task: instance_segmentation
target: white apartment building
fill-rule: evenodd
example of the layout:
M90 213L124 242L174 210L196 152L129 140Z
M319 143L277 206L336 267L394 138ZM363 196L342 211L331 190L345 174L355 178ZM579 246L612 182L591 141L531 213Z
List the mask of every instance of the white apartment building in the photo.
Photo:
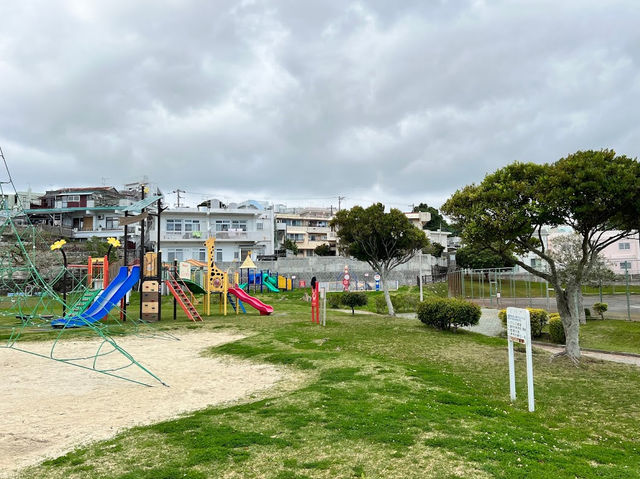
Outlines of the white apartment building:
M274 251L274 215L273 208L255 201L247 201L243 203L225 205L217 200L210 200L197 207L175 208L164 211L161 216L161 250L164 261L195 259L199 261L206 261L206 251L204 243L209 237L215 238L216 262L242 261L250 250L254 258L258 255L272 255ZM154 226L149 233L149 240L154 242L158 235Z
M280 207L275 214L276 221L277 243L281 249L285 240L288 239L294 242L298 248L298 256L306 257L315 256L314 250L319 246L325 244L329 245L332 252L336 254L337 235L331 228L329 224L333 216L333 210L322 208L288 208Z

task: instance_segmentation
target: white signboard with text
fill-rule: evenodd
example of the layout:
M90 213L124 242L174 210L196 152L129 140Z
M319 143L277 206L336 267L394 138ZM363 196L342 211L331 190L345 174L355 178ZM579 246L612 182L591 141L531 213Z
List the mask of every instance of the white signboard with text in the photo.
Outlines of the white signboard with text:
M509 363L510 393L512 402L516 399L515 375L514 342L524 344L526 348L526 361L528 393L528 403L529 411L533 412L535 408L533 377L532 350L531 339L530 312L526 309L510 307L507 310L507 329L508 347Z

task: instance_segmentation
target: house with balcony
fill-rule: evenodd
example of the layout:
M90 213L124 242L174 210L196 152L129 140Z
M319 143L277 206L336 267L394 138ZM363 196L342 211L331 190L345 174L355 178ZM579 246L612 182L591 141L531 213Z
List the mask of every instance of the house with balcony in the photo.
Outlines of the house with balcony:
M321 208L288 208L280 206L275 214L276 228L276 241L280 248L283 248L284 243L287 239L293 241L298 248L298 256L306 257L315 256L314 250L320 245L327 244L332 252L336 255L337 235L329 225L333 215L333 210Z
M32 223L58 227L68 232L69 236L73 239L85 240L94 236L106 238L112 236L119 237L123 236L123 227L119 226L118 218L124 215L122 210L127 206L135 202L136 198L121 193L113 187L104 186L100 187L66 188L48 191L40 198L40 204L25 211Z
M207 258L204 243L210 236L216 239L216 262L242 261L251 250L254 258L259 255L274 255L274 215L273 208L262 203L250 200L242 203L232 203L228 205L214 199L203 202L197 207L170 208L162 213L160 237L163 260L169 262L174 260L183 261L193 259L204 262ZM154 241L157 236L157 231L154 226L149 233L150 240Z

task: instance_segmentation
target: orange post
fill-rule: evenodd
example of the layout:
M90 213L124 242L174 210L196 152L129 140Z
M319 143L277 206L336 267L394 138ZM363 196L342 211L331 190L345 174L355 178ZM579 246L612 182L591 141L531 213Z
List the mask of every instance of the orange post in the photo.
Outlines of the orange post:
M87 283L87 287L88 289L92 289L93 271L93 265L92 258L90 255L88 258L88 264Z
M109 263L108 256L105 256L103 262L103 290L104 288L105 290L109 283Z

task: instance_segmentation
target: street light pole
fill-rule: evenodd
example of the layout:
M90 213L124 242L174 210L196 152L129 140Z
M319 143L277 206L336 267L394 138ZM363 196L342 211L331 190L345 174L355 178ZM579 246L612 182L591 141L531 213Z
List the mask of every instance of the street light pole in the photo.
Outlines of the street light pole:
M422 249L420 249L419 254L419 290L420 302L424 301L423 300L423 283L422 262Z

